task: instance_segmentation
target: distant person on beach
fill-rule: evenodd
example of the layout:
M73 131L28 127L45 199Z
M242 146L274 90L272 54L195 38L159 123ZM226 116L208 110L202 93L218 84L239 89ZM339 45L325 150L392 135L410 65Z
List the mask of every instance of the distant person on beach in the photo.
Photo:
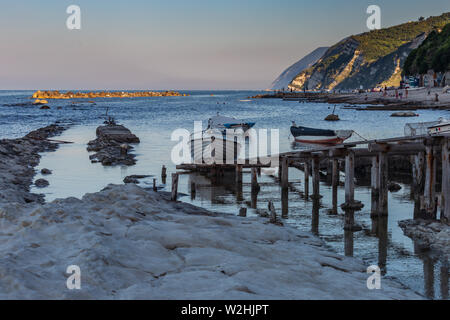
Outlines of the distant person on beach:
M395 96L397 100L399 97L399 93L397 88L395 91Z
M405 98L408 99L408 90L406 87L405 92Z

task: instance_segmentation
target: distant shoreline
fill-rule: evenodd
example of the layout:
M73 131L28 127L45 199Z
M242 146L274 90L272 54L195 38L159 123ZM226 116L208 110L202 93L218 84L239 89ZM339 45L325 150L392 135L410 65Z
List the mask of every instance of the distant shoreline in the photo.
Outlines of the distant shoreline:
M398 90L399 96L397 99L395 90L388 90L386 96L381 92L353 93L332 93L310 92L278 92L259 95L252 97L254 99L282 99L294 101L323 102L333 104L348 104L354 106L357 110L408 110L429 109L450 110L450 91L445 92L445 88L418 88L420 89L408 90L408 98L406 98L406 90ZM358 108L357 105L371 105L377 107ZM436 102L436 93L438 100ZM400 94L403 96L401 99Z

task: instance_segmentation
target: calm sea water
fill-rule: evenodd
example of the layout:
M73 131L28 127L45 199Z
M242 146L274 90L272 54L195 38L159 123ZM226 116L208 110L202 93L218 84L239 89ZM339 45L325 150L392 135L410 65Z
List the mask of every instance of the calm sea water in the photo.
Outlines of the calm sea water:
M50 110L41 110L37 107L4 106L29 101L32 91L0 91L0 138L21 137L30 131L57 121L70 122L75 124L57 139L75 142L69 145L63 145L55 152L44 154L38 169L46 167L53 171L53 175L45 177L51 183L48 188L32 191L45 194L47 201L72 196L80 198L86 193L96 192L110 183L121 183L125 176L133 174L153 174L161 184L160 174L162 165L168 166L168 176L176 170L170 159L172 149L177 142L171 141L171 134L175 129L184 128L192 132L194 121L205 121L217 113L257 122L256 128L280 129L280 151L292 151L292 142L289 130L291 121L308 126L335 129L351 129L368 139L402 136L404 125L409 122L433 121L440 117L450 117L450 113L446 111L419 111L420 118L390 118L391 112L364 112L340 109L340 105L335 108L342 121L335 123L329 123L322 120L331 112L332 106L320 103L302 103L269 99L242 101L261 92L229 91L211 92L203 91L185 92L192 95L187 97L117 99L96 99L94 105L85 100L73 100L49 101ZM292 190L288 194L289 210L286 222L300 229L309 231L313 228L327 243L331 249L341 254L353 246L353 255L363 260L368 265L383 265L386 259L386 277L391 277L427 297L437 299L448 298L448 288L440 279L448 279L448 265L437 257L417 251L413 242L403 234L397 223L400 220L412 218L413 206L409 196L409 186L403 184L400 192L389 195L389 215L385 237L376 237L370 232L372 223L370 216L370 190L366 187L357 187L355 197L365 203L366 207L355 215L355 221L363 226L363 231L352 234L343 234L343 212L336 216L328 215L327 211L331 206L331 188L323 183L321 189L322 198L318 226L312 224L312 203L304 200L300 193ZM95 138L95 130L104 120L107 107L110 114L127 127L141 139L141 144L136 146L137 166L107 168L89 161L86 143ZM179 199L214 211L237 213L240 207L251 207L250 173L245 171L242 195L235 191L232 177L213 185L208 178L198 175L181 175L179 192L189 194L191 182L195 182L198 188L195 199L184 195ZM269 200L274 200L277 211L281 213L280 187L271 177L263 175L260 180L261 188L257 201L257 208L265 209ZM299 190L303 190L303 172L290 168L290 179ZM343 203L344 193L343 187L339 192L339 201ZM143 181L143 186L152 184L152 178ZM249 208L249 214L256 214L255 210ZM362 140L356 136L352 140ZM170 190L169 184L165 187Z

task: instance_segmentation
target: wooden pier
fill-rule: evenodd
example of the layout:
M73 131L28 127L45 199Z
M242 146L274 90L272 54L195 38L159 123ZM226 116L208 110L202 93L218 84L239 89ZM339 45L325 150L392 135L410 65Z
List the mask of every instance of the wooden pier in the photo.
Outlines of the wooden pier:
M318 220L319 205L321 197L320 192L320 165L326 162L332 187L332 208L330 213L338 214L338 195L340 164L345 162L345 199L340 207L345 213L345 231L357 231L359 227L354 220L354 212L362 209L364 205L355 199L355 162L359 157L371 158L371 218L388 216L388 194L389 178L388 161L389 157L400 155L409 157L412 167L412 196L415 201L415 207L414 218L437 219L438 207L441 221L450 223L450 164L449 160L450 134L440 135L431 135L400 137L376 140L352 142L330 147L323 147L299 151L288 152L280 154L278 177L282 191L281 197L283 209L283 215L287 210L287 191L290 186L289 177L289 168L293 167L304 171L304 198L313 200L313 216ZM271 165L253 164L248 160L243 164L184 164L177 166L177 170L200 171L207 172L211 175L219 175L225 170L235 171L237 184L242 186L242 173L244 168L251 168L252 180L252 194L259 191L257 176L261 168L267 168ZM310 196L309 183L312 178L312 193ZM441 186L441 192L437 193L437 186L439 182ZM442 173L438 176L438 164ZM252 195L252 208L254 200Z

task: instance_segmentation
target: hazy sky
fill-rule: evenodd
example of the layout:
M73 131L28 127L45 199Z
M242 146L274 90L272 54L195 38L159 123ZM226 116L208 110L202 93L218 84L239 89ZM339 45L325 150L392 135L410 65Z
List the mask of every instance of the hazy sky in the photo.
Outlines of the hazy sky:
M100 0L18 0L10 1L0 0L0 89L226 89L265 89L287 67L317 47L331 45L349 35L367 31L366 22L367 18L366 9L371 4L378 4L382 10L382 27L389 26L450 11L450 0L392 0L388 1L338 0L131 0L124 1ZM67 30L66 25L66 8L72 4L81 6L82 30Z

